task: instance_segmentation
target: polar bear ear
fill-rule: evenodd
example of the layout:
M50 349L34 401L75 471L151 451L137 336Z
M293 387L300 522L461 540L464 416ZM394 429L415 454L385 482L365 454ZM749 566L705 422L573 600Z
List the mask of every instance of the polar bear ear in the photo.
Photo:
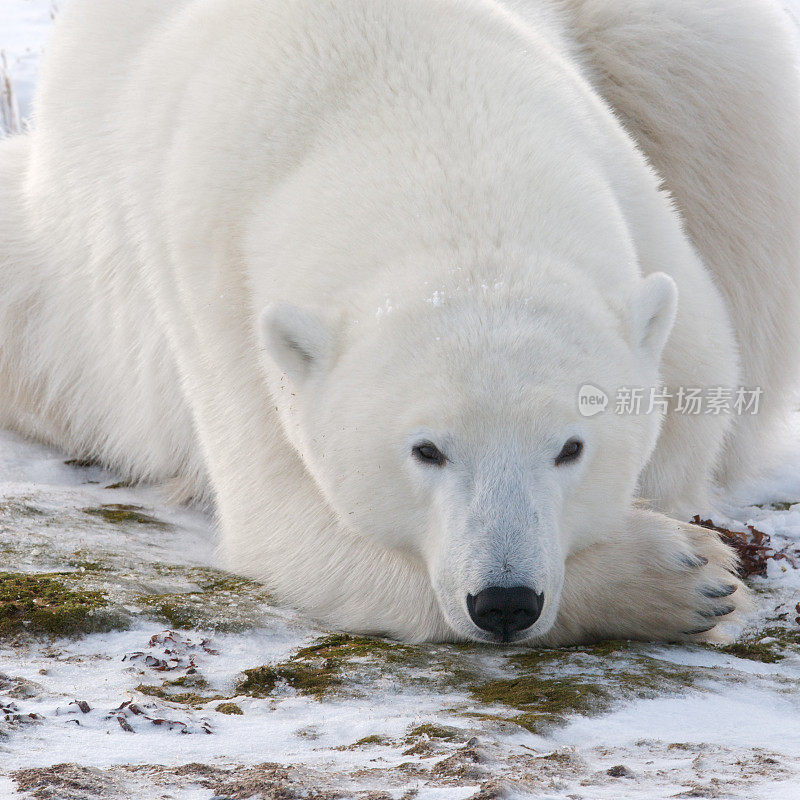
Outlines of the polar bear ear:
M674 324L677 311L678 290L674 280L665 273L655 272L643 279L633 292L629 302L629 317L634 345L655 362L660 360L662 351Z
M321 313L283 303L276 303L267 307L261 316L260 329L266 349L277 365L281 369L294 381L302 381L332 357L334 346L334 334L332 322Z

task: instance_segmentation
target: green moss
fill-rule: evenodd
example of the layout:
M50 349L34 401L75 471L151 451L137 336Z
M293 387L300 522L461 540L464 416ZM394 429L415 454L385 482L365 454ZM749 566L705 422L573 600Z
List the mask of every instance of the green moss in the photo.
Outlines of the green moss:
M432 756L436 749L433 745L433 740L421 740L401 753L403 755Z
M175 691L175 687L183 687L187 685L181 678L174 681L167 681L160 686L145 684L139 684L136 688L140 693L158 698L172 703L189 706L194 708L199 707L213 701L224 701L230 699L218 694L210 695L203 695L197 692L181 692ZM202 688L207 686L207 682L203 678L195 688Z
M449 742L463 737L459 729L430 723L426 723L410 729L406 737L405 742L413 745L401 754L406 755L416 755L425 757L433 755L437 752L441 752L441 742L445 741Z
M249 579L221 572L211 570L195 569L189 575L201 588L203 592L242 594L252 592L264 594L265 590L263 585Z
M38 517L47 516L47 512L29 504L22 504L19 508L22 513L26 516L31 516Z
M458 729L434 724L430 723L426 723L415 727L408 731L407 736L408 740L425 737L432 739L451 741L459 737L459 733Z
M543 668L552 667L553 664L558 664L564 662L569 656L569 651L562 649L538 648L536 649L530 649L520 650L509 655L507 659L509 664L517 668L527 670L539 670Z
M614 654L630 652L631 642L627 640L607 640L582 647L572 648L572 651L583 652L598 657L604 658Z
M321 668L301 663L258 667L244 671L245 678L237 684L237 693L250 695L256 697L265 697L272 693L276 686L284 682L303 695L309 695L319 698L342 682L331 662L327 662Z
M199 707L211 701L224 699L221 695L210 696L205 696L192 692L179 693L170 691L164 686L157 686L144 684L140 684L134 689L143 694L159 698L176 704L185 705L192 707Z
M226 701L230 699L219 694L201 694L201 691L208 688L208 682L200 673L191 673L172 680L166 681L159 686L155 685L143 684L137 685L136 690L143 694L159 698L175 704L186 705L194 708L199 707L213 701ZM193 691L181 691L189 688Z
M741 658L768 663L775 663L785 658L785 649L794 650L800 647L800 630L793 629L780 626L772 626L762 630L756 635L728 645L714 648L722 652Z
M93 572L105 572L109 570L108 567L96 561L77 559L73 559L68 562L68 564L71 568L82 571Z
M373 734L362 738L353 743L350 748L360 747L374 745L385 745L391 743L388 739L375 734Z
M761 631L760 636L763 638L774 638L779 646L784 647L800 646L800 630L778 626L772 626Z
M216 598L204 592L189 592L182 594L166 594L137 596L136 602L147 608L148 614L168 624L170 628L187 630L199 628L210 628L221 631L235 631L248 627L250 620L242 621L239 617L239 609L235 606L229 609Z
M82 513L101 518L105 521L114 524L140 524L162 529L166 529L170 525L145 513L143 508L137 506L120 504L109 504L91 508L83 508Z
M165 577L171 586L185 586L187 591L176 591L138 595L134 601L147 609L147 613L176 629L210 628L218 631L237 632L263 624L264 608L270 605L271 599L263 585L253 581L209 568L184 568L161 564L157 566L157 573Z
M778 501L765 504L756 504L755 507L779 511L788 511L792 506L797 504L797 501Z
M208 682L203 676L198 673L192 673L167 682L163 685L173 687L189 687L197 689L203 689L208 688Z
M491 711L477 716L504 725L513 723L540 734L557 725L564 724L572 714L595 714L606 710L615 702L639 698L653 698L669 692L682 692L710 674L710 670L680 666L653 656L646 645L622 641L609 641L597 644L558 649L535 649L512 652L506 659L509 675L503 679L479 682L473 678L467 685L473 699L484 705L506 707L512 714Z
M197 613L198 609L194 608L189 604L184 604L173 598L181 598L181 595L157 595L155 596L141 596L137 598L138 602L146 606L158 617L168 623L171 628L180 629L190 629L201 626L203 621L202 614Z
M25 631L33 634L72 635L90 632L111 630L125 626L124 621L117 615L102 612L108 605L106 596L100 591L82 590L65 584L74 574L66 573L26 574L5 572L0 574L0 635Z
M244 715L242 709L236 704L232 702L219 703L215 708L217 712L228 715Z
M419 651L405 645L370 637L361 637L344 634L333 634L321 638L310 645L299 649L288 661L280 664L257 667L244 672L246 677L238 685L239 692L259 697L266 697L283 681L300 693L318 698L342 685L343 681L341 675L349 666L366 662L376 661L381 665L398 663L411 654L417 655Z
M748 642L742 641L715 648L722 652L740 658L767 663L775 663L784 659L784 655L776 650L772 643Z
M0 504L0 515L12 519L20 517L34 517L38 518L50 516L50 512L32 505L26 502L18 501L8 501Z
M389 679L429 691L466 691L483 706L496 706L483 714L507 725L515 723L537 731L564 721L572 714L590 714L606 709L615 701L656 697L669 692L681 692L702 680L714 677L711 670L681 666L653 655L647 645L620 640L564 649L501 649L477 645L403 645L383 639L336 634L321 638L298 650L287 661L247 671L237 690L260 697L272 695L281 683L294 687L298 692L319 698L333 691L366 692L373 681ZM419 726L409 732L408 744L414 746L423 741L455 735L450 728ZM462 715L469 712L460 706L451 710ZM486 680L497 676L499 669L503 680Z
M576 657L582 661L589 660L581 657L592 657L596 659L607 659L612 656L630 652L631 642L622 640L609 640L591 644L558 649L548 648L541 648L525 650L514 654L509 657L509 662L519 668L527 670L538 670L543 667L557 663L566 663Z
M395 661L403 656L413 652L413 648L378 638L353 636L346 634L333 634L324 637L312 644L297 651L293 659L324 658L339 661L355 658L365 658L379 656L389 661Z
M575 713L594 713L608 707L609 693L596 684L564 678L545 679L534 675L515 678L494 680L470 687L470 692L474 699L484 704L504 705L524 712L510 719L529 730L539 732L554 724L562 722L567 715Z

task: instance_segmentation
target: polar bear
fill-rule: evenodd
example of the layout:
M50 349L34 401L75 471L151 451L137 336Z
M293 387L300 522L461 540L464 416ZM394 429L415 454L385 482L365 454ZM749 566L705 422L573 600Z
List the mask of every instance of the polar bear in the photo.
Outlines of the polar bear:
M800 301L799 89L791 24L771 0L70 0L49 45L31 131L0 146L0 424L106 464L135 480L161 482L217 509L225 563L334 627L407 639L561 644L605 637L694 641L714 639L747 604L747 591L731 572L736 559L714 534L683 522L748 473L756 451L786 408ZM669 408L584 414L577 399L582 387L669 389ZM732 392L741 385L763 391L759 414L680 413L674 398L683 387Z

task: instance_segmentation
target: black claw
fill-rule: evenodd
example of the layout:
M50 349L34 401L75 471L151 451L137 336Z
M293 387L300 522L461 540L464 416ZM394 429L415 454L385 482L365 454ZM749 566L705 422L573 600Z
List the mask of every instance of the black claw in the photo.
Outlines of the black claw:
M684 631L683 634L688 636L701 634L707 632L716 627L716 623L695 629L688 631Z
M736 608L735 604L727 604L722 606L718 606L709 611L700 611L700 615L708 619L727 615L733 612Z
M708 587L702 590L702 594L706 597L715 599L720 598L727 597L734 593L737 589L736 584L726 584L719 587Z

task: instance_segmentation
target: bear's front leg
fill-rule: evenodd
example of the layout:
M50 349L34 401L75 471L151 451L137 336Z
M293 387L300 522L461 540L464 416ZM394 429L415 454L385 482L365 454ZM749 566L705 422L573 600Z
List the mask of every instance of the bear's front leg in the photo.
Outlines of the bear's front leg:
M543 643L556 646L608 638L669 641L723 641L727 638L718 628L719 623L738 621L749 607L749 590L735 575L736 555L714 532L648 511L632 508L621 530L608 538L570 556L567 561L565 580L556 626L543 638Z

